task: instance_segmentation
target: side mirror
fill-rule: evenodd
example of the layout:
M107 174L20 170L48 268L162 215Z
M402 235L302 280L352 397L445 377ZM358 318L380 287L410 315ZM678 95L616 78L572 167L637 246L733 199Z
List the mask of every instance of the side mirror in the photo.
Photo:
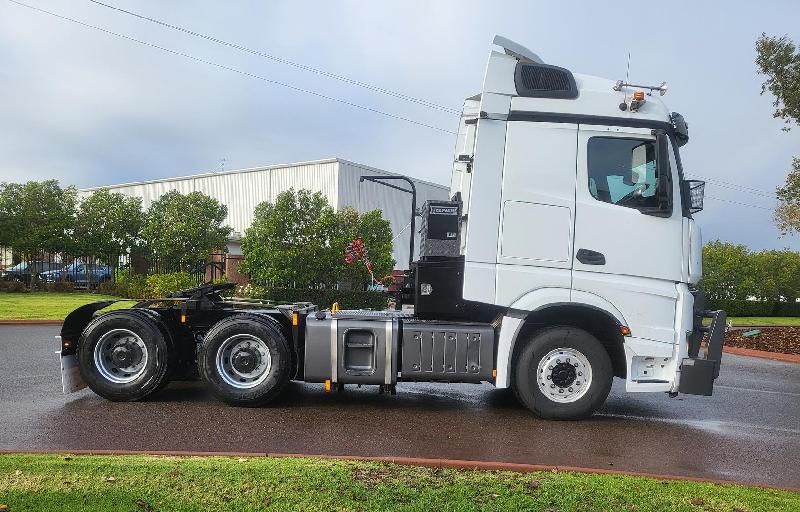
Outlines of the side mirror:
M700 180L681 180L681 191L684 207L690 213L696 213L703 210L704 190L705 182Z

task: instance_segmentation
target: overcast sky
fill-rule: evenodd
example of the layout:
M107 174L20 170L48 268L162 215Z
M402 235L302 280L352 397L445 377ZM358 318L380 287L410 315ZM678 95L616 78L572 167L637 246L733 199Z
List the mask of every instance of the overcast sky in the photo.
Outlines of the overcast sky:
M800 128L782 133L782 122L771 117L771 97L759 95L762 78L756 74L754 43L760 32L800 39L800 2L770 2L593 2L337 1L235 2L104 0L110 4L310 66L458 109L464 98L479 91L492 36L499 33L528 47L550 63L613 79L624 78L627 53L632 53L631 82L647 83L669 82L669 92L664 99L670 109L683 113L690 125L691 142L681 150L687 171L720 182L707 184L707 196L760 207L745 206L709 199L699 218L706 239L730 240L756 248L800 248L800 237L779 238L772 222L773 189L783 181L793 155L800 155ZM448 183L455 136L278 86L127 41L0 0L0 182L57 178L63 183L84 187L177 176L208 171L338 157L440 183ZM457 117L208 42L81 0L23 0L29 4L196 57L449 130L457 129Z

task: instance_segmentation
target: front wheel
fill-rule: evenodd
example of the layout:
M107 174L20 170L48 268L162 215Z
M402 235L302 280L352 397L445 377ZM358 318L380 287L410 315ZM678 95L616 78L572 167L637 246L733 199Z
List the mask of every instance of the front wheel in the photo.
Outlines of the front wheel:
M556 326L536 332L517 353L514 377L514 390L520 402L540 417L548 419L577 419L589 416L604 403L610 390L613 377L612 365L608 353L598 339L582 329L565 326Z
M198 363L200 375L217 398L229 404L239 406L257 406L265 404L275 398L289 381L291 362L288 342L279 328L272 319L245 314L232 316L221 321L211 328L204 340L198 355Z

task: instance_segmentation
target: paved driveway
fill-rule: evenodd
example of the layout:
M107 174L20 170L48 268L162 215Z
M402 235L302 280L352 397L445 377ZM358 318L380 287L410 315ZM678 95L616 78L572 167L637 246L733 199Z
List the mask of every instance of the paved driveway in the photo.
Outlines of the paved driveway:
M144 402L110 403L85 390L67 397L60 394L59 370L52 340L58 326L0 326L0 449L51 449L188 450L446 458L576 466L691 476L800 488L800 365L726 355L713 397L682 396L671 400L666 394L625 394L622 381L616 381L606 406L593 419L577 422L540 421L518 405L512 393L485 385L398 384L396 396L378 395L375 387L349 388L342 394L325 395L321 386L294 383L273 406L256 409L236 409L214 401L197 382L176 382Z

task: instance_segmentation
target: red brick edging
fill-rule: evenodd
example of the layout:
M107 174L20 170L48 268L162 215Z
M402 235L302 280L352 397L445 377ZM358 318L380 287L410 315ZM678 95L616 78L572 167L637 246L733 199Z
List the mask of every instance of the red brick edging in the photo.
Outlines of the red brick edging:
M794 363L800 363L800 355L763 351L745 348L724 346L723 349L724 353L743 356L753 357L778 361Z
M751 487L799 492L800 488L773 486L762 484L743 483L734 481L708 478L629 471L567 466L486 461L382 456L366 456L311 454L240 452L171 451L123 450L14 450L0 449L0 455L7 454L89 455L144 455L194 457L218 456L223 457L257 457L280 458L323 459L350 461L382 462L401 465L470 470L497 471L509 471L525 473L536 472L570 472L605 475L622 475L664 480L679 480L726 485L741 485Z

